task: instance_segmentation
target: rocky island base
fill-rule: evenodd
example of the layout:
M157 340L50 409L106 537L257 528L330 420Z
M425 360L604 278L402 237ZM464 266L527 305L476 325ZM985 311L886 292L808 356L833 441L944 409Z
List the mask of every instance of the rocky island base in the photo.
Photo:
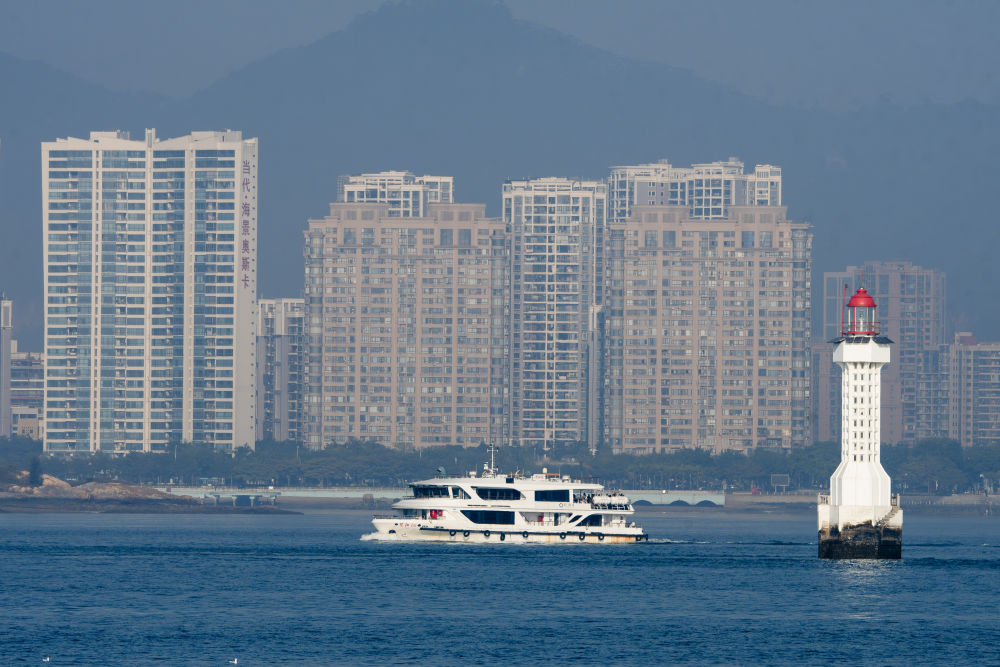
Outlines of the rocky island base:
M901 559L902 529L889 526L874 526L870 523L857 525L850 525L838 530L836 526L819 530L819 559Z

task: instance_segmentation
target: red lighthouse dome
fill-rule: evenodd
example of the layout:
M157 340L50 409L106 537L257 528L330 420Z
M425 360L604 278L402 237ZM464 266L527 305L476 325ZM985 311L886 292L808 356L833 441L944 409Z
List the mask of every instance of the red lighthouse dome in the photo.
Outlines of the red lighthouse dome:
M879 335L879 326L876 315L876 306L873 299L862 286L851 298L847 303L845 309L845 318L842 328L842 335L846 336L865 335Z

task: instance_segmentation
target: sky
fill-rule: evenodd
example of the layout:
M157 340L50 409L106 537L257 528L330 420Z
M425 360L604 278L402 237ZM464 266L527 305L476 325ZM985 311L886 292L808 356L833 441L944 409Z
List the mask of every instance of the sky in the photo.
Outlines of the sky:
M689 69L701 76L771 102L844 110L887 99L901 104L950 103L967 99L1000 103L1000 42L994 35L1000 20L1000 2L903 0L816 2L797 0L720 0L709 2L698 0L507 0L516 17L547 26L614 53ZM0 51L25 59L38 60L117 90L142 90L183 97L210 84L222 75L283 48L305 45L346 26L356 15L378 7L384 0L211 0L172 0L164 4L129 0L1 0L0 5Z
M878 113L894 113L880 102L890 100L901 105L946 104L968 100L1000 105L1000 43L992 33L1000 21L1000 2L904 0L817 2L802 0L619 0L504 0L515 17L571 35L582 42L627 57L673 66L776 105L793 105L807 109L844 110L879 104ZM0 52L43 63L115 90L152 92L183 99L228 74L283 49L310 44L348 26L353 19L382 5L387 0L171 0L163 4L125 0L0 0ZM991 155L991 150L930 133L927 143L945 143L957 155ZM798 197L788 202L793 215L808 220L818 219L817 202ZM919 140L892 149L919 165L927 165ZM678 158L676 145L666 145L629 160ZM985 268L995 265L988 244L969 252ZM966 178L969 193L992 180L988 169ZM40 313L24 314L31 304L19 305L18 323L40 323ZM817 178L817 172L786 173L787 180ZM949 285L950 293L973 289L957 280ZM893 202L887 199L877 210L893 216ZM733 152L700 155L687 159L719 159ZM381 169L385 164L352 165L350 170ZM986 279L975 286L976 294L991 290ZM918 263L938 268L941 262L909 258ZM420 171L420 166L409 163L392 166ZM981 118L992 127L991 108ZM817 118L832 119L836 114L815 114ZM750 161L758 157L732 150ZM951 197L966 197L960 187ZM948 196L930 201L942 206ZM924 117L944 117L931 110ZM825 128L816 127L820 140Z

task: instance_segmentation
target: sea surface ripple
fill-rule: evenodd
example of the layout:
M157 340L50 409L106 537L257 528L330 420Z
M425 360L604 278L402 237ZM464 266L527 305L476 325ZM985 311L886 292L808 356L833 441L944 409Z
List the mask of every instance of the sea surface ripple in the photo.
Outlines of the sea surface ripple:
M2 664L105 664L238 665L527 664L829 664L833 662L880 665L1000 663L1000 519L981 517L932 517L907 513L902 562L821 561L816 558L815 521L811 512L747 516L712 509L641 512L637 518L650 534L650 543L631 545L480 545L390 544L359 541L370 528L370 514L354 511L315 511L301 515L0 514L0 647Z

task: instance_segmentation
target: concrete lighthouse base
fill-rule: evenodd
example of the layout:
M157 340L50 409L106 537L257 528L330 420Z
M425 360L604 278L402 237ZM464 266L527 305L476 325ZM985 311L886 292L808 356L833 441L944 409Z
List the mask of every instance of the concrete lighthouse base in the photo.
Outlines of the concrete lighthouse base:
M849 525L839 529L836 525L829 527L825 527L819 531L819 559L901 559L902 527L873 525L869 522L857 525Z

